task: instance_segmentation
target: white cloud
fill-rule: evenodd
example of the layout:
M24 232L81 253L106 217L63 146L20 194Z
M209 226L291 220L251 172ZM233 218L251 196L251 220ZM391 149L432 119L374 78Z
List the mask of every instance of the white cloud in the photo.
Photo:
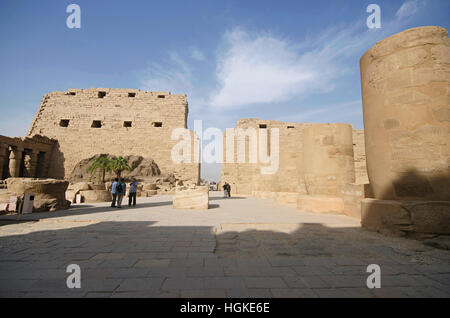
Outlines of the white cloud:
M218 111L224 111L261 104L280 104L291 101L298 101L313 94L330 92L338 87L342 75L359 72L358 60L365 51L378 41L392 34L402 31L406 25L407 17L414 15L420 6L424 5L425 0L407 0L399 8L395 18L389 21L384 20L381 29L371 30L366 27L364 18L352 24L331 27L307 37L302 41L292 41L269 33L251 32L241 28L232 29L224 35L224 50L220 51L217 60L215 78L210 81L216 83L216 89L210 90L199 84L207 81L198 77L196 61L205 60L205 54L192 45L185 55L181 56L177 53L172 52L166 61L151 64L141 82L141 88L151 90L166 90L171 92L188 94L190 103L203 117Z
M195 47L191 47L190 52L191 54L191 58L198 61L202 61L205 60L205 57L202 51Z
M375 31L368 29L362 20L344 27L334 26L298 43L294 42L266 33L253 33L237 28L227 33L224 37L228 47L218 58L216 73L217 89L209 99L209 103L214 110L225 110L248 106L253 104L270 103L277 104L292 100L298 100L315 93L329 92L338 86L338 79L344 74L355 71L359 68L358 61L364 51L380 40L394 33L402 31L405 24L404 18L413 16L425 2L424 0L406 0L398 11L395 19L383 22L383 28Z
M143 76L140 87L141 89L155 91L169 91L173 93L178 93L183 94L192 89L192 72L190 67L177 53L171 52L169 55L169 59L160 63L152 62Z
M320 91L326 91L331 85L330 81L336 74L336 70L326 62L320 68L319 59L312 54L299 54L297 46L282 39L266 34L253 34L241 29L236 29L226 34L225 38L229 46L226 52L219 58L217 67L216 78L219 84L219 88L210 101L211 107L226 109L257 103L272 103L286 101L298 96ZM320 55L320 51L315 53Z
M422 6L424 6L426 2L425 0L406 0L402 5L396 13L396 17L401 19L410 17L416 14Z

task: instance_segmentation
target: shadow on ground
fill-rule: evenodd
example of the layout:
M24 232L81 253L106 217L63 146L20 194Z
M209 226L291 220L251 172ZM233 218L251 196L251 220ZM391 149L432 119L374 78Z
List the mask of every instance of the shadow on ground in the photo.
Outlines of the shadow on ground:
M375 233L369 233L357 228L332 228L319 224L224 224L218 229L208 226L156 226L157 222L103 222L48 221L11 225L0 230L0 296L5 297L249 297L448 297L450 293L450 253L423 246L418 242L397 238L387 238ZM68 264L77 264L81 267L82 289L69 290L66 285L66 269ZM369 264L381 265L382 277L382 289L368 289L366 285L367 276L366 269Z

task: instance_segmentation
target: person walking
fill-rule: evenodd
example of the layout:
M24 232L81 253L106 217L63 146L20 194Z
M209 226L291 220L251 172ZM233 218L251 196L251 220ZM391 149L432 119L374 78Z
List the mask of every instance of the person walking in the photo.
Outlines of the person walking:
M123 198L126 192L126 185L122 178L118 181L116 188L117 196L117 208L122 208L122 206L121 206Z
M138 182L137 181L135 178L132 178L132 182L130 183L128 205L130 208L133 202L133 207L136 206L136 199Z
M229 199L231 196L231 185L229 184L227 184L227 192Z
M226 181L223 186L224 196L224 198L226 198L228 194L228 189L229 185Z
M117 187L119 179L117 178L115 178L113 183L112 184L111 188L112 200L111 207L116 207L117 193Z

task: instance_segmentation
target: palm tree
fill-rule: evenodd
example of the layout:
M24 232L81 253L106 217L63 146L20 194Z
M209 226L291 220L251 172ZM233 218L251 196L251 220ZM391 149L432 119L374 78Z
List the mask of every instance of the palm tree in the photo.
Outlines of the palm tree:
M90 165L87 170L90 174L91 172L90 180L92 180L92 178L98 170L99 175L98 176L102 183L105 183L105 175L107 171L111 171L111 159L108 157L103 155L94 159Z
M128 163L127 159L121 156L115 158L113 158L110 163L109 168L114 172L115 172L117 177L120 178L121 176L122 171L127 170L131 170L131 168Z

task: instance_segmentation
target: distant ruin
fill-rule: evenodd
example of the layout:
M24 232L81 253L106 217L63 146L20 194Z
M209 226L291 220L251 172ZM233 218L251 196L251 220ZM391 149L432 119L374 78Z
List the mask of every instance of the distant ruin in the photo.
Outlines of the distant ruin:
M267 130L270 136L272 129L277 128L279 133L279 167L275 174L261 174L260 167L265 165L261 162L255 163L249 163L249 136L234 137L235 156L237 157L240 151L245 153L246 162L227 162L225 155L222 167L222 180L227 182L232 186L232 194L274 198L279 202L297 206L298 197L304 195L326 195L343 199L346 193L357 191L361 200L364 190L364 184L368 183L366 168L364 145L364 134L362 130L353 130L351 125L343 124L317 124L284 122L251 118L253 119L242 119L237 122L236 129L244 129L253 128L257 130ZM359 215L359 202L351 200L354 207L347 213L355 216ZM230 131L224 135L224 155L227 151L227 139ZM350 183L360 186L356 190L347 188ZM239 142L246 144L244 150L238 146ZM259 134L257 134L257 144L259 153ZM269 144L268 151L274 151ZM246 140L236 140L239 138L246 138ZM340 146L345 144L345 149ZM324 146L320 148L319 144Z

